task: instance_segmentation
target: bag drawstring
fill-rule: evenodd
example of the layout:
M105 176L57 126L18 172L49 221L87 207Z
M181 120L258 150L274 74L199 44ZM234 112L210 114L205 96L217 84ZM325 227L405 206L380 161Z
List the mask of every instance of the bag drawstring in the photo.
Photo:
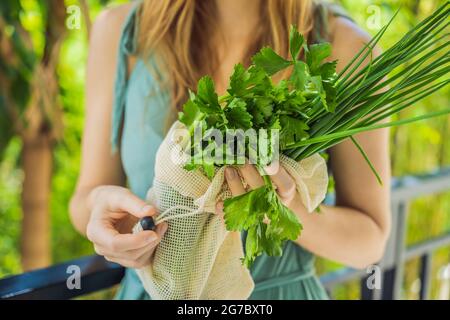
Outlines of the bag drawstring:
M162 213L155 218L155 224L157 225L163 222L171 220L178 218L183 218L196 215L203 213L210 213L204 211L199 208L193 211L185 213L172 216L166 216L172 211L181 209L182 210L188 211L192 210L192 208L187 206L182 205L178 205L167 209Z

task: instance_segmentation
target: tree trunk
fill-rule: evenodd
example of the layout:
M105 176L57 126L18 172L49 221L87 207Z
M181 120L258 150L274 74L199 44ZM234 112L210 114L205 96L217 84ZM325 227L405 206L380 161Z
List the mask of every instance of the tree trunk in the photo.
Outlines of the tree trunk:
M53 147L51 142L46 134L39 134L33 137L27 137L23 139L22 158L22 163L25 176L23 181L22 200L23 217L21 238L22 264L24 271L48 266L51 262L50 228L49 202L51 187L51 181L53 160L52 155Z
M32 269L48 266L51 262L50 223L50 217L49 202L50 198L53 161L53 144L62 137L62 110L59 99L59 88L56 70L61 45L66 33L65 26L65 20L66 8L63 0L48 0L48 11L52 15L47 19L45 32L46 38L42 60L34 69L34 77L31 88L32 92L31 99L25 113L26 125L21 133L23 143L22 150L22 167L25 174L22 191L22 206L23 214L21 244L22 267L26 271Z

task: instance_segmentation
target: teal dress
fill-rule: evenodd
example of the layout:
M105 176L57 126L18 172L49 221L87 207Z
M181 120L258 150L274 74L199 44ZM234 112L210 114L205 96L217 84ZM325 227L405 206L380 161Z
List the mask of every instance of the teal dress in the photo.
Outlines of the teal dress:
M149 71L147 63L140 59L136 63L129 77L127 71L127 56L134 53L136 48L136 10L132 10L129 15L124 25L120 45L113 111L112 134L111 140L115 150L120 143L121 158L130 189L141 198L145 198L147 190L151 187L154 175L155 154L163 138L170 97L168 93L160 88L157 82ZM327 295L323 287L315 274L314 265L314 255L292 242L288 242L285 246L281 257L271 257L263 255L257 258L251 269L251 273L255 283L255 288L249 299L328 299ZM117 299L151 299L144 289L137 275L133 269L127 269L119 290L117 294Z

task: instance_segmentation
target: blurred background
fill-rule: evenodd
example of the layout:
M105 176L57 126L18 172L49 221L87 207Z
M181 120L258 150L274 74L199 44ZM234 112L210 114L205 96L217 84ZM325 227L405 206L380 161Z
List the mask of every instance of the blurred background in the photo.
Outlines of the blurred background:
M128 2L124 0L8 0L0 2L0 278L93 254L93 248L89 242L76 233L69 220L68 204L78 176L84 109L84 79L90 21L104 8ZM446 116L394 129L391 138L391 158L394 177L431 172L450 166L450 117ZM382 39L382 46L386 48L443 2L439 0L343 0L334 2L340 3L361 26L371 34L376 33L402 4L400 13ZM412 245L450 232L450 192L418 198L409 203L405 237L406 245ZM450 246L446 246L432 252L429 299L449 299L450 273ZM421 286L419 274L420 258L413 258L405 263L400 298L418 300ZM450 89L448 86L399 116L404 117L444 108L450 105ZM360 299L360 282L356 280L335 286L334 297L338 299ZM340 269L340 265L319 259L316 264L320 275ZM114 290L107 290L88 297L93 298L111 298Z

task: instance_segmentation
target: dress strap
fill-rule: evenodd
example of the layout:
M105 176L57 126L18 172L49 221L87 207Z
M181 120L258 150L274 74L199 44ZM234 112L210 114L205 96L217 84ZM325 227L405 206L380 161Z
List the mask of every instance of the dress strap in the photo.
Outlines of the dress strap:
M128 80L128 56L136 53L137 47L137 12L140 5L135 5L129 12L122 29L117 58L117 64L112 111L112 120L111 143L113 152L117 151L119 144L124 113L125 106L125 102Z
M310 39L309 39L311 43L329 42L331 30L330 31L329 20L330 16L337 17L341 17L353 21L347 13L341 6L331 3L327 3L319 1L315 5L313 14L314 16L314 24Z
M329 36L329 25L328 21L329 9L329 4L326 4L318 2L315 5L313 13L314 17L314 21L313 28L311 32L311 38L308 40L312 42L310 43L315 43L326 42Z

